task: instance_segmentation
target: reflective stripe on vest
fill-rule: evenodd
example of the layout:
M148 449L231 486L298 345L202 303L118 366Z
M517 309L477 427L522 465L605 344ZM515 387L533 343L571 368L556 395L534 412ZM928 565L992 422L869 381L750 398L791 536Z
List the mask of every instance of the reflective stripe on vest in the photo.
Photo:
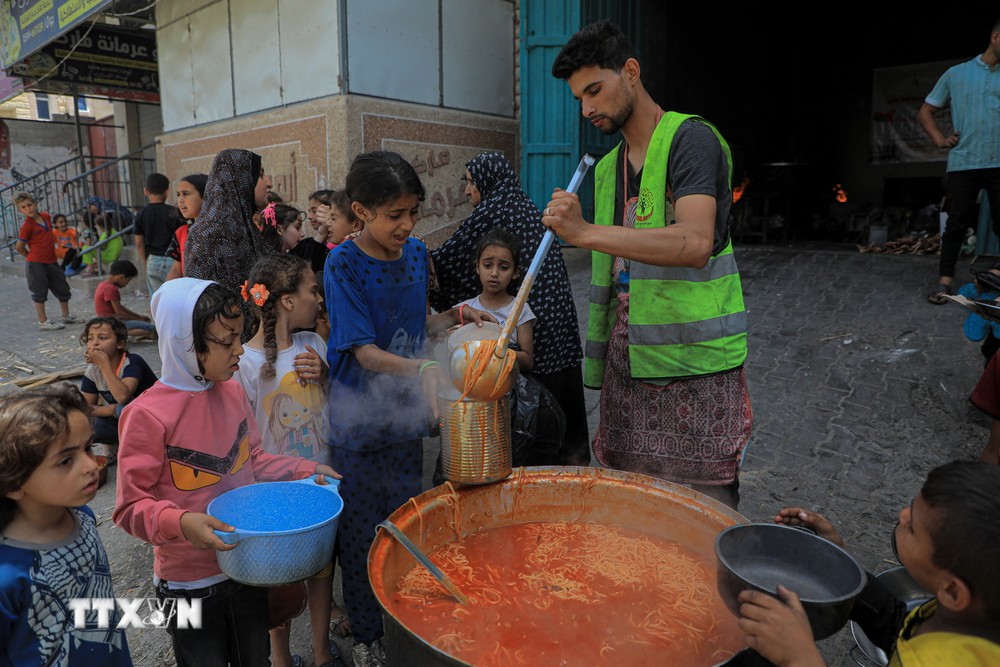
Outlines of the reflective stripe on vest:
M659 267L632 261L630 266L628 343L632 376L641 379L675 378L710 374L738 367L746 358L746 316L739 273L730 242L701 269L685 267ZM612 306L613 256L593 251L587 343L585 347L585 385L598 388L602 385L607 344L616 317ZM664 227L667 223L664 211L670 209L666 188L670 144L677 129L684 120L697 117L669 112L663 116L651 139L640 185L640 199L647 206L641 228ZM600 161L595 170L595 224L614 225L619 145ZM727 145L714 127L706 123L716 134L732 168L731 156Z

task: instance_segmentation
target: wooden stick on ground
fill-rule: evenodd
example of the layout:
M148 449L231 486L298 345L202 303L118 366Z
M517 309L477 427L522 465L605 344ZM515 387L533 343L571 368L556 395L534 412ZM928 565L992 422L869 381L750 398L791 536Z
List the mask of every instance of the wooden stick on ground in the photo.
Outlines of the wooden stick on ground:
M86 365L75 368L62 371L58 371L35 377L23 378L12 382L17 386L27 389L31 389L55 382L75 378L83 375L86 369Z

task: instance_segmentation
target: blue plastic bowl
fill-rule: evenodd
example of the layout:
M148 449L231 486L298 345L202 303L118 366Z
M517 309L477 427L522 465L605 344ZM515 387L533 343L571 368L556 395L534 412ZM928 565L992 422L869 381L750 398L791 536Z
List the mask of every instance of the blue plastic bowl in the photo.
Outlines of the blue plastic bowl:
M343 508L343 501L338 493L339 481L328 477L326 485L316 484L314 475L299 481L258 483L234 489L220 495L209 503L206 513L234 527L236 532L214 531L225 543L237 545L235 549L216 552L220 569L233 580L252 585L267 586L281 585L305 579L315 574L331 562L339 516Z

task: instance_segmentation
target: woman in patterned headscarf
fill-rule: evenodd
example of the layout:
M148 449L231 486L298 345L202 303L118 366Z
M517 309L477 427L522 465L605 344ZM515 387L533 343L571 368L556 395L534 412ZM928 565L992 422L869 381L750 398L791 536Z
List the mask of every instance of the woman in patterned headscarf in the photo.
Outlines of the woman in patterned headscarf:
M96 196L90 196L84 200L84 211L90 214L90 218L92 219L102 215L107 219L109 232L114 233L133 223L134 217L131 211L126 207L119 204L113 200Z
M268 187L260 156L248 150L226 149L216 155L211 166L199 216L190 227L186 241L184 271L186 276L215 281L239 293L255 262L269 252L253 220L254 213L265 207ZM245 318L242 338L244 342L253 336L257 328L256 313L241 299Z
M487 232L496 227L507 229L519 239L526 267L537 250L545 231L541 221L542 213L520 187L519 179L506 156L498 151L478 155L466 164L466 192L475 208L450 239L431 253L439 287L430 294L431 305L438 311L447 309L462 301L477 296L481 291L473 256L477 241ZM590 457L588 428L581 369L582 351L577 313L563 256L559 244L553 244L546 256L527 300L537 318L534 330L534 365L532 373L555 396L566 416L566 436L559 462L569 465L589 465Z

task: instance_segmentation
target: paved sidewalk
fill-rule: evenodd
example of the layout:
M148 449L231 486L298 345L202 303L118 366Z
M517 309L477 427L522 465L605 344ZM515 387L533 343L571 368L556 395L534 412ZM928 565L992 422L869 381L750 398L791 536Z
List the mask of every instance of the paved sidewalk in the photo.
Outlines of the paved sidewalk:
M825 514L839 527L851 552L873 573L890 566L889 535L900 508L909 503L929 469L955 458L976 457L988 438L989 421L969 405L967 398L983 367L978 345L962 337L963 310L953 304L933 306L925 298L936 276L937 256L888 256L857 253L853 248L835 249L800 246L741 246L736 248L749 313L750 335L747 375L755 414L754 432L741 477L742 513L752 521L767 521L783 504L800 504ZM26 375L21 368L32 368L36 374L82 365L77 328L51 333L38 333L24 278L0 275L0 310L4 315L0 345L0 383ZM110 523L115 484L103 486L92 506L99 517L119 596L150 596L151 551ZM173 664L164 632L148 630L129 634L136 665L158 666ZM565 249L582 322L585 318L590 254L580 249ZM831 665L852 665L847 653L854 644L847 630L820 644ZM305 615L293 626L293 650L311 661ZM74 277L73 313L90 315L92 308ZM157 371L161 365L154 344L133 346ZM587 391L592 436L596 429L598 392ZM428 439L425 453L428 485L436 454L436 440ZM128 291L126 306L148 313L148 303ZM962 260L956 285L968 281L968 261ZM16 390L8 383L0 391Z

